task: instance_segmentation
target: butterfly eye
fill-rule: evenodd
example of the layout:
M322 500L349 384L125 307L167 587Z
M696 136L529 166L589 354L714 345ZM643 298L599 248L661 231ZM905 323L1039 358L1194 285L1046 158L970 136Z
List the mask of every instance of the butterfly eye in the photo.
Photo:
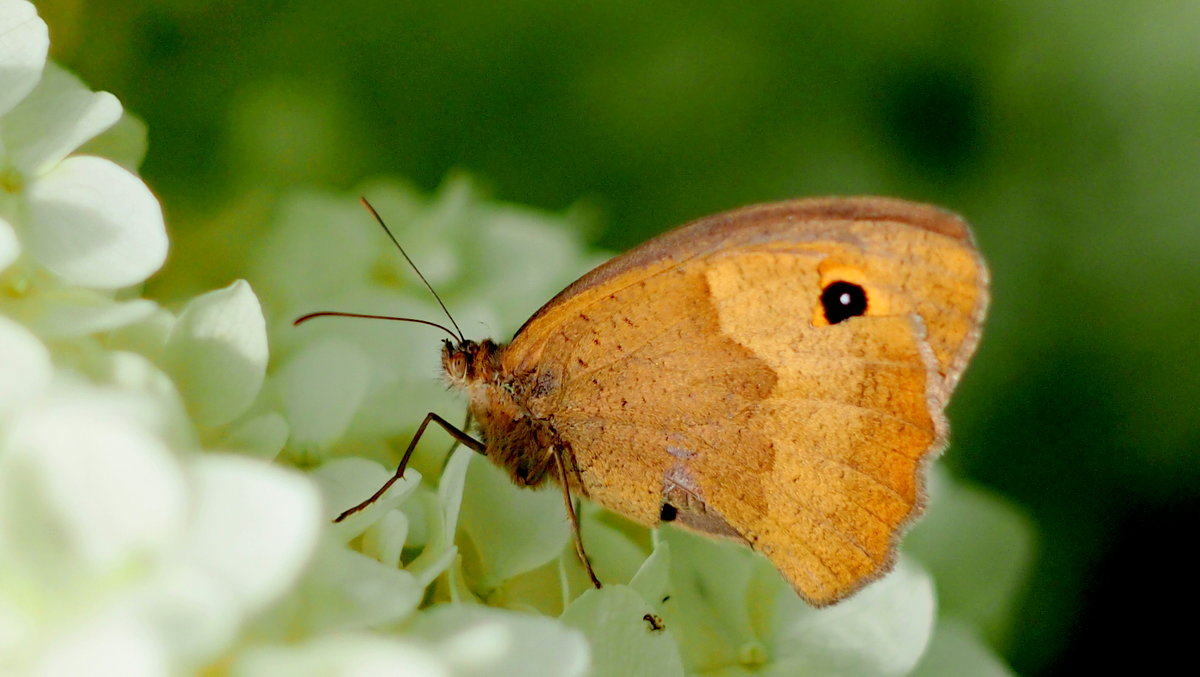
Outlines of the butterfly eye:
M863 315L867 308L867 299L865 291L862 287L848 282L840 281L827 285L820 296L826 318L830 325L836 324L851 317Z
M465 356L461 353L455 353L449 356L448 365L448 369L453 376L457 378L465 378L467 371L467 361Z

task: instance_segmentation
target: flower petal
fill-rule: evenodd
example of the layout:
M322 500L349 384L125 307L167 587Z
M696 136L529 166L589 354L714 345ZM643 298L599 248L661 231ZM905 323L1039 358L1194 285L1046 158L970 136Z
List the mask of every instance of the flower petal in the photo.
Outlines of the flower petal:
M156 406L152 400L103 390L72 390L26 409L9 430L6 453L0 454L0 550L20 554L30 574L58 585L71 575L108 572L149 553L160 552L181 530L184 520L187 489L180 466L158 438L147 429L144 421L158 416L152 411L138 411Z
M121 104L113 95L106 92L92 92L75 77L50 61L46 66L41 79L29 95L6 115L0 133L9 166L16 168L29 181L33 181L62 160L83 143L115 124L122 114Z
M0 0L0 115L7 113L35 87L42 73L49 47L48 27L37 15L35 7L31 3L20 0Z
M223 581L195 566L165 566L154 571L117 601L118 606L140 618L154 630L160 643L176 661L194 665L213 659L234 642L243 623L245 613L235 593Z
M321 515L319 493L306 478L260 461L232 455L208 455L200 458L195 466L197 497L183 552L184 562L202 569L224 584L248 613L258 611L293 585L316 545Z
M268 350L265 321L257 298L247 282L239 279L227 288L203 294L189 302L172 328L164 355L164 364L182 393L195 420L202 425L216 426L228 423L241 414L253 403L262 385L268 360Z
M0 273L5 270L20 256L21 250L20 244L12 227L4 218L0 218Z
M437 493L437 510L423 510L423 520L411 520L410 528L416 532L424 522L426 546L419 556L409 564L408 571L412 572L422 584L428 584L453 564L458 565L458 552L455 540L468 469L475 452L460 445L451 455L446 463L439 481ZM413 541L422 540L411 533L406 536Z
M275 380L291 430L291 440L302 453L316 451L333 442L343 435L364 396L369 376L368 361L354 344L334 338L315 341L293 356L276 376Z
M516 487L501 469L481 458L473 458L466 483L470 490L463 495L461 511L461 528L469 534L487 575L486 585L493 585L542 565L560 555L570 536L561 490L555 485L544 490L532 491Z
M332 519L372 494L388 480L392 473L376 462L361 458L352 457L336 459L324 464L310 474L322 492L327 518ZM409 497L420 485L422 475L414 469L408 467L403 477L392 485L387 492L370 505L339 523L332 525L331 529L346 542L360 535L370 525Z
M779 591L795 596L765 559L734 543L713 540L672 527L666 527L659 530L660 536L670 543L671 592L669 601L662 605L663 615L681 647L681 652L691 671L695 672L706 666L734 664L743 648L762 641L763 630L752 623L750 606L772 608L776 593L751 597L747 593L753 576L769 575Z
M453 543L458 526L468 471L475 454L471 450L460 446L454 452L446 463L438 484L438 502L441 510L443 522L442 540Z
M581 504L582 533L587 534L585 538L589 559L597 575L602 581L621 582L630 581L634 578L645 563L649 554L643 545L639 543L631 530L624 530L619 522L605 516L607 512L592 504ZM586 579L586 573L572 546L564 550L564 559L569 571L584 577L579 579L580 583ZM561 491L554 485L546 489L558 493L561 505ZM569 529L569 522L560 508L559 513Z
M111 614L103 614L57 638L42 652L43 659L33 674L39 677L72 677L78 675L95 674L99 666L103 666L104 673L129 677L153 677L170 673L168 658L154 631L138 618L129 614L119 612Z
M668 628L661 625L660 620L651 616L650 622L644 618L655 610L635 591L624 585L606 585L602 590L591 589L572 602L561 617L563 622L586 633L591 646L593 661L590 674L596 677L640 674L668 676L684 674L682 662L676 645Z
M52 171L31 185L27 193L27 244L31 255L47 268L70 283L86 287L113 289L142 282L163 264L167 250L167 238L160 206L143 182L137 177L108 160L89 156L78 156L66 159Z
M438 653L451 663L455 674L476 677L520 675L531 677L581 677L588 672L589 652L588 644L581 633L557 620L541 616L472 605L452 604L433 607L415 619L414 633L440 645Z
M1015 677L1013 673L977 635L968 625L956 619L944 619L939 622L931 644L916 669L911 673L911 677L954 677L960 675L970 675L974 677Z
M4 374L0 381L0 414L21 403L37 397L49 382L52 374L52 368L49 351L35 336L22 326L0 315L0 374Z
M670 545L665 538L658 537L656 531L654 549L644 561L630 581L629 586L640 594L646 600L652 604L658 606L663 598L669 597L671 586L671 581L669 576L671 556L670 551Z
M109 350L134 352L160 363L169 336L176 320L175 314L158 305L150 315L132 323L107 331L103 343Z
M998 496L964 482L956 482L940 467L931 476L931 499L925 516L905 539L905 551L918 559L933 575L938 587L939 606L942 612L973 621L987 637L1000 638L1009 624L1020 589L1028 577L1035 544L1034 529L1028 517Z
M252 277L269 298L289 311L339 301L346 292L361 288L372 271L371 263L386 243L372 227L368 215L350 198L305 192L297 192L283 197L275 206L277 228L257 242L252 255L254 260ZM336 250L330 250L330 243L336 243Z
M228 449L266 460L274 459L285 445L290 430L284 417L274 411L248 419L241 423L223 439L222 446Z
M131 395L137 393L154 402L153 406L144 408L139 419L142 424L152 431L173 450L194 449L197 444L194 434L194 428L188 420L183 403L173 382L157 365L141 354L120 350L101 350L90 352L75 363L76 368L95 380L109 385Z
M310 572L290 596L287 604L296 604L305 609L304 629L314 634L355 631L401 621L411 616L421 602L425 588L410 572L383 564L369 557L340 545L326 542L315 559ZM300 621L293 616L290 626L295 628ZM285 604L281 611L288 612Z
M408 516L402 510L390 510L363 534L361 549L363 553L377 560L384 565L399 568L403 567L402 559L403 549L407 539L410 524Z
M9 312L28 326L39 335L49 340L71 338L109 331L148 319L159 307L147 299L115 300L109 294L73 287L43 290L9 302Z
M861 674L902 676L909 673L921 658L931 637L936 615L936 604L932 579L912 560L902 557L894 571L850 598L832 607L816 610L799 600L791 590L785 590L777 602L773 643L780 665L793 665L795 675Z
M367 677L403 676L408 677L452 677L450 670L427 649L387 638L365 635L339 635L322 637L298 646L293 644L251 648L235 659L228 674L234 677L275 677L282 674L291 677L328 677L332 675L349 675Z

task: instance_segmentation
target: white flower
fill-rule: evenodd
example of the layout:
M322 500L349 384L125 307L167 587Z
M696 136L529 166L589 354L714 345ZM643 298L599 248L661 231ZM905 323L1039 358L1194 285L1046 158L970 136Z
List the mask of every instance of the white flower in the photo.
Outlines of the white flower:
M537 492L515 487L507 473L483 458L474 458L466 480L470 491L465 493L462 505L462 531L471 541L477 560L478 577L484 590L498 586L509 579L534 569L562 555L571 537L561 493L555 486ZM505 506L504 510L496 510L497 505ZM521 547L513 548L513 543L520 543Z
M23 401L38 395L50 381L52 370L49 352L39 340L19 324L0 316L0 372L3 376L0 380L0 417Z
M364 677L402 675L406 677L508 677L514 675L533 677L583 677L589 673L589 648L584 636L550 618L471 605L443 605L421 615L409 633L399 640L362 634L339 634L329 635L299 646L269 646L248 650L233 664L231 672L235 677L267 677L278 675L297 677L318 677L326 675L360 675Z
M354 344L332 337L313 342L296 352L275 377L275 386L279 389L285 415L291 423L293 448L299 452L327 447L342 437L365 396L370 367L367 359Z
M258 299L245 281L239 280L227 288L200 295L189 302L175 322L165 346L164 363L186 400L196 422L208 426L223 425L235 419L247 409L257 396L265 375L268 356L266 329Z
M0 184L0 227L0 267L10 266L18 251L7 231L15 228L20 248L35 262L68 284L98 289L115 289L142 282L162 265L168 248L160 206L140 178L107 159L90 156L70 156L71 152L117 122L123 110L112 94L90 91L73 76L46 61L46 28L29 3L18 0L0 0Z
M33 5L23 0L0 0L0 51L0 115L4 115L33 89L41 74L49 47L48 27L37 15Z
M471 605L442 605L420 616L413 633L420 638L433 641L443 662L450 668L450 674L468 677L503 677L509 675L528 675L532 677L581 677L588 673L590 650L582 634L552 619L532 614L522 614Z
M119 288L141 282L161 266L166 257L167 243L161 211L156 200L139 178L109 160L90 156L65 158L48 171L30 181L24 196L23 225L30 255L69 284L104 289Z
M171 447L178 434L154 397L67 382L55 382L42 397L32 397L8 417L0 439L0 672L85 664L119 653L123 665L192 665L212 660L235 640L240 629L293 585L317 542L319 498L311 483L300 475L236 456L182 454Z
M936 617L936 601L931 578L917 565L903 556L894 571L850 598L826 609L814 609L803 602L766 560L738 546L710 541L676 529L663 529L664 540L669 546L669 577L660 589L650 583L663 579L644 569L631 584L659 608L667 630L675 635L689 671L731 675L826 675L830 674L905 675L918 663L929 641Z
M633 588L622 585L607 585L603 588L587 590L570 604L562 616L563 623L583 631L592 646L594 674L621 675L645 674L660 677L683 677L683 662L674 636L666 622L656 613L657 609Z

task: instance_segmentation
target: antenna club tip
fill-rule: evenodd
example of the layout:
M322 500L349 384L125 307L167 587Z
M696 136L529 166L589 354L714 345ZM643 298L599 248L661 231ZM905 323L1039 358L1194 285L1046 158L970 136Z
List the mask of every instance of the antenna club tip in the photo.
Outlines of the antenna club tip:
M365 196L360 196L359 201L362 206L378 221L382 224L382 220L377 211ZM386 231L386 226L384 226L384 227Z

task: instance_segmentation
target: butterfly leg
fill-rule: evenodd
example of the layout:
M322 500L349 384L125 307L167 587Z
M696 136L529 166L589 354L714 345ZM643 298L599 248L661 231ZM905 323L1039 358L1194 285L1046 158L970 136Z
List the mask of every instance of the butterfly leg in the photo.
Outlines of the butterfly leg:
M459 440L455 438L449 447L443 458L442 465L442 471L444 472L455 450L460 444ZM464 422L458 431L466 431L470 430L473 419L472 414L468 408ZM475 450L479 453L483 453L481 450Z
M554 447L553 453L559 474L559 478L569 519L572 526L577 556L586 570L595 588L600 589L602 585L594 571L584 548L581 535L580 523L570 491L570 485L568 473L561 449Z
M439 425L459 443L479 453L484 453L484 445L437 414L430 411L426 416L409 443L394 474L373 494L365 500L341 513L333 522L341 522L349 516L366 508L377 500L397 481L402 478L410 458L419 440L422 436L428 424L432 421Z

